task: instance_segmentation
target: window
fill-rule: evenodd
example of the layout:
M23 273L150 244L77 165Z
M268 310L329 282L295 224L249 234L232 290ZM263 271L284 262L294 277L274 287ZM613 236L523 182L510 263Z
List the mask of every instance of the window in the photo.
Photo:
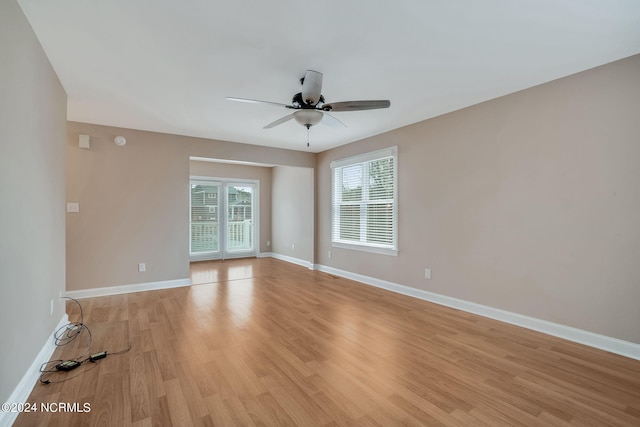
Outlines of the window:
M333 181L332 192L332 245L337 246L393 255L397 255L397 147L390 148L332 162L331 165Z

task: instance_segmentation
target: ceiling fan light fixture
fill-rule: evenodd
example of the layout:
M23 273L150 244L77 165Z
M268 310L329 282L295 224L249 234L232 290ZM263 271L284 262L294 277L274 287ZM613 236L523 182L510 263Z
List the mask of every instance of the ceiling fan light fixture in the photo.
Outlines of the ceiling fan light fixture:
M300 124L308 127L316 125L322 121L323 117L323 113L320 111L312 109L303 109L297 111L293 113L294 119Z

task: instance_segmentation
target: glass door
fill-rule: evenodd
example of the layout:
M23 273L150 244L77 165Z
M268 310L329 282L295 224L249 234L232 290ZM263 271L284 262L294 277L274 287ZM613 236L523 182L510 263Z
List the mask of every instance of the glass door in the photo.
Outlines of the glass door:
M254 201L255 185L247 183L225 183L226 207L227 214L226 221L226 235L225 244L226 254L230 256L243 256L249 254L255 255L254 242Z
M192 181L191 186L190 209L190 260L200 260L220 258L222 253L220 242L221 226L220 222L221 206L221 187L220 183L208 182L196 182Z
M258 186L257 182L245 182L217 180L192 180L190 184L191 189L190 200L190 260L194 261L256 256L257 252L255 238L258 222L257 214Z

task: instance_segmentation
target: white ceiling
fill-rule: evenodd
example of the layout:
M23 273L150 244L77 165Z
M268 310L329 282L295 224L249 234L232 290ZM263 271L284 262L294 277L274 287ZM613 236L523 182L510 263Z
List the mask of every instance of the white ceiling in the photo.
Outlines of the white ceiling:
M367 0L249 0L227 1L203 0L18 0L67 92L68 120L317 152L468 106L638 53L640 53L640 1L634 0ZM337 129L319 124L310 130L311 147L306 148L307 130L293 120L267 131L261 127L292 111L280 107L225 101L227 95L286 103L300 90L299 79L308 68L324 73L323 93L327 102L368 99L391 99L390 109L333 113L349 127Z

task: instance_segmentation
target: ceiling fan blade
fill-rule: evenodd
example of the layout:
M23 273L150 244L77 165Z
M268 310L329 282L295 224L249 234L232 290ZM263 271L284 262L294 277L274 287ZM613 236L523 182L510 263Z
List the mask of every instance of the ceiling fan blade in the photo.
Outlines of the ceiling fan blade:
M323 74L319 72L311 70L307 70L302 84L302 99L306 104L314 106L317 104L321 96Z
M292 113L266 125L263 129L269 129L279 125L288 121L294 118L294 114Z
M351 111L366 110L386 108L390 106L390 100L364 100L362 101L349 101L326 104L322 105L322 110L327 111L331 111L335 112L340 111Z
M242 98L232 97L226 97L225 99L232 101L251 103L262 104L267 104L284 107L289 108L293 108L295 107L289 105L275 102L258 100Z
M327 112L324 112L322 123L328 126L335 128L347 127L344 123L335 117L331 115Z

